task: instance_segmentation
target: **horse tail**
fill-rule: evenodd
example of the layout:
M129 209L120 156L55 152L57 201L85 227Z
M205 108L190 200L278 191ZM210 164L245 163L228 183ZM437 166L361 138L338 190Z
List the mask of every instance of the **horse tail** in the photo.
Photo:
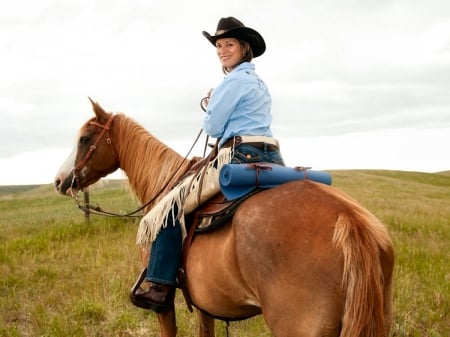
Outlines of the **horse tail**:
M388 335L392 322L392 284L391 279L394 260L393 244L383 224L371 213L356 204L351 211L340 214L337 220L333 238L334 246L342 250L344 260L342 284L345 298L342 318L341 337L380 337Z

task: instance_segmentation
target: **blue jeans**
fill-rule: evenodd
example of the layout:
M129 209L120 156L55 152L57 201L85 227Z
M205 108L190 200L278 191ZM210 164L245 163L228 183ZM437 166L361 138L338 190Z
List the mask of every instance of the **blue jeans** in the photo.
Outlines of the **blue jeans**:
M157 283L162 283L172 285L176 285L177 272L180 266L182 254L182 237L180 224L179 220L175 219L170 215L167 220L167 227L163 227L153 243L152 242L150 257L146 274L146 280ZM175 205L174 214L178 213Z
M178 285L176 280L177 272L180 266L182 255L182 235L179 221L169 216L167 223L167 227L163 227L152 244L150 257L146 275L146 280L153 282L174 285ZM284 162L279 151L269 151L266 149L261 149L244 143L234 147L234 154L231 160L232 164L243 163L268 162L284 165ZM174 211L175 217L179 213L175 207Z
M279 151L269 151L266 149L260 149L256 147L244 143L234 147L234 154L231 160L231 164L249 163L262 162L267 162L279 164L284 166L284 162L281 155Z

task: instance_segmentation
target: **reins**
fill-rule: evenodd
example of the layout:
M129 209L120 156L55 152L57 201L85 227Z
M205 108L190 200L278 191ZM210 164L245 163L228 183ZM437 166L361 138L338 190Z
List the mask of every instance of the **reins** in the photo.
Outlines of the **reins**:
M203 131L202 128L197 135L191 147L179 165L164 185L153 198L140 207L133 211L123 214L106 211L99 206L95 206L88 203L82 204L78 199L77 195L72 194L72 197L75 201L79 209L90 214L102 215L112 217L142 217L142 214L136 214L144 209L158 198L169 185L172 180L184 164L198 141ZM78 173L86 164L96 149L100 141L106 133L107 135L106 143L112 146L112 142L109 133L115 114L112 114L105 125L95 122L88 123L103 129L93 145L90 146L89 150L80 162L75 167L73 170L73 178L71 186L73 186L78 178ZM208 139L207 137L204 152L205 156Z

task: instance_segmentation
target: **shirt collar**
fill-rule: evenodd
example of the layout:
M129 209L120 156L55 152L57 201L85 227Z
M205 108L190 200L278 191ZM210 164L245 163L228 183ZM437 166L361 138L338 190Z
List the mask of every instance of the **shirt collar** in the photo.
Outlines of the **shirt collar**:
M255 70L255 65L253 63L247 62L243 62L233 69L232 72L236 72L242 70Z

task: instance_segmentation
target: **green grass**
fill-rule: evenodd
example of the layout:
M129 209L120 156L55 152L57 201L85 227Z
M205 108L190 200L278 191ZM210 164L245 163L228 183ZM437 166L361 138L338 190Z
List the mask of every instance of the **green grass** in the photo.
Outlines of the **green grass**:
M394 273L395 287L395 321L394 332L395 336L448 336L450 332L450 268L450 176L446 174L431 174L412 172L370 170L368 171L356 171L334 172L335 184L360 201L387 225L393 238L396 255L396 265Z
M0 336L62 336L159 336L156 318L153 314L133 307L128 300L128 291L141 269L135 238L139 220L93 216L88 223L72 199L58 196L51 185L36 186L0 186ZM395 321L392 335L401 337L420 336L438 337L450 335L450 268L450 171L436 174L375 170L357 170L353 171L333 171L333 185L343 190L359 201L381 219L389 229L394 242L396 254L394 304ZM135 209L139 204L121 182L110 181L91 189L91 204L100 204L103 209L124 213ZM197 336L196 315L189 313L182 297L179 293L176 298L179 336ZM265 327L261 316L247 321L230 323L230 336L271 336ZM225 322L217 322L217 336L226 336Z

